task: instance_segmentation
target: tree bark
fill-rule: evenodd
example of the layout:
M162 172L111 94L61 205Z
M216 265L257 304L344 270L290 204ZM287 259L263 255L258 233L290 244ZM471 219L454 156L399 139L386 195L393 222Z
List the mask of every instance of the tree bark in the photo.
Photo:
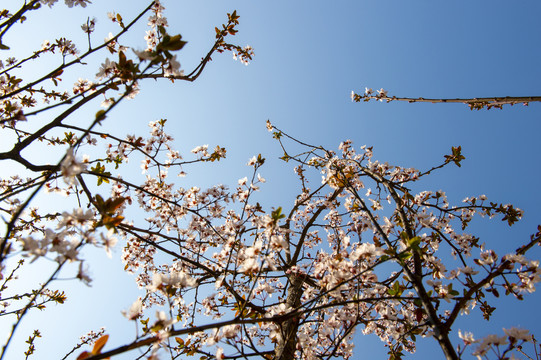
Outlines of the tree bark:
M281 328L281 336L275 348L275 360L291 360L295 358L295 353L297 345L297 334L299 323L299 317L292 317L279 324ZM286 304L289 310L297 309L300 305L300 300L303 292L302 287L304 280L303 281L304 276L300 274L291 274L289 278L290 284L287 295Z

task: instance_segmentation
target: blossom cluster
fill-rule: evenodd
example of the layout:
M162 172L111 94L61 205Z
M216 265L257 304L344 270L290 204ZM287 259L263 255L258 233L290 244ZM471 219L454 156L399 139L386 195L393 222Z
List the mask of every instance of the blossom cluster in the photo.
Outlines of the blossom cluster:
M352 102L368 101L372 99L378 100L378 101L382 102L384 101L389 102L394 99L389 97L388 96L388 91L387 91L382 88L379 90L375 91L371 88L366 87L365 90L364 94L358 94L353 91L351 91L351 95L350 95Z
M65 4L70 8L71 8L75 6L80 6L84 8L86 8L87 5L91 3L91 1L89 0L65 0ZM40 0L42 4L47 5L51 7L59 0Z
M463 332L459 329L458 334L459 338L463 341L463 346L458 348L461 354L465 352L466 348L475 344L472 354L479 359L486 358L489 354L489 352L497 354L498 359L516 359L515 354L518 352L525 354L522 347L525 343L532 342L536 345L535 338L530 334L528 330L513 327L509 329L503 329L505 336L499 336L495 334L488 335L481 339L475 339L473 334L470 332ZM512 357L508 357L510 353Z

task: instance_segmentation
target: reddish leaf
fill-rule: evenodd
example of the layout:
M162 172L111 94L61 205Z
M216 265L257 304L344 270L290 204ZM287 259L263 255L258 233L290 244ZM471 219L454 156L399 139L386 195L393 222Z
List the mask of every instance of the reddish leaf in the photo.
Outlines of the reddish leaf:
M100 354L102 349L108 341L109 335L105 335L101 337L95 342L92 352L93 356L94 355Z
M92 354L87 351L85 351L81 353L76 359L77 360L82 360L86 359L92 355Z

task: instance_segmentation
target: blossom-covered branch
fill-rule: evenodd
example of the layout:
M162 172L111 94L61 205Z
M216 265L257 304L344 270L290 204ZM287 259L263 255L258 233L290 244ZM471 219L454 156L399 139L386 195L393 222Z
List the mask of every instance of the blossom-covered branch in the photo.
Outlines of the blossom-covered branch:
M530 102L541 102L541 96L516 96L494 97L459 98L428 98L420 97L416 98L406 97L389 96L387 91L383 89L375 91L370 88L365 88L365 92L361 93L351 92L351 97L352 101L357 102L374 100L383 102L400 101L405 101L411 103L421 102L434 103L461 103L466 105L472 110L480 110L484 108L488 110L492 108L502 109L503 105L510 105L521 104L525 106L529 105Z

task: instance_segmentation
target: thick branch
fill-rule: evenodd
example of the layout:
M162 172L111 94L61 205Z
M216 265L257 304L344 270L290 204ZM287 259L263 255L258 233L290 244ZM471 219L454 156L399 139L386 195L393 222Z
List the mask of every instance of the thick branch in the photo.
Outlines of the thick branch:
M291 360L295 358L295 353L297 342L297 333L299 325L299 316L294 316L279 324L281 329L280 334L280 339L279 339L275 349L275 360ZM300 301L303 291L302 287L304 282L304 275L295 273L289 277L290 285L288 289L288 295L286 301L286 305L288 309L295 309L299 307L301 302Z

